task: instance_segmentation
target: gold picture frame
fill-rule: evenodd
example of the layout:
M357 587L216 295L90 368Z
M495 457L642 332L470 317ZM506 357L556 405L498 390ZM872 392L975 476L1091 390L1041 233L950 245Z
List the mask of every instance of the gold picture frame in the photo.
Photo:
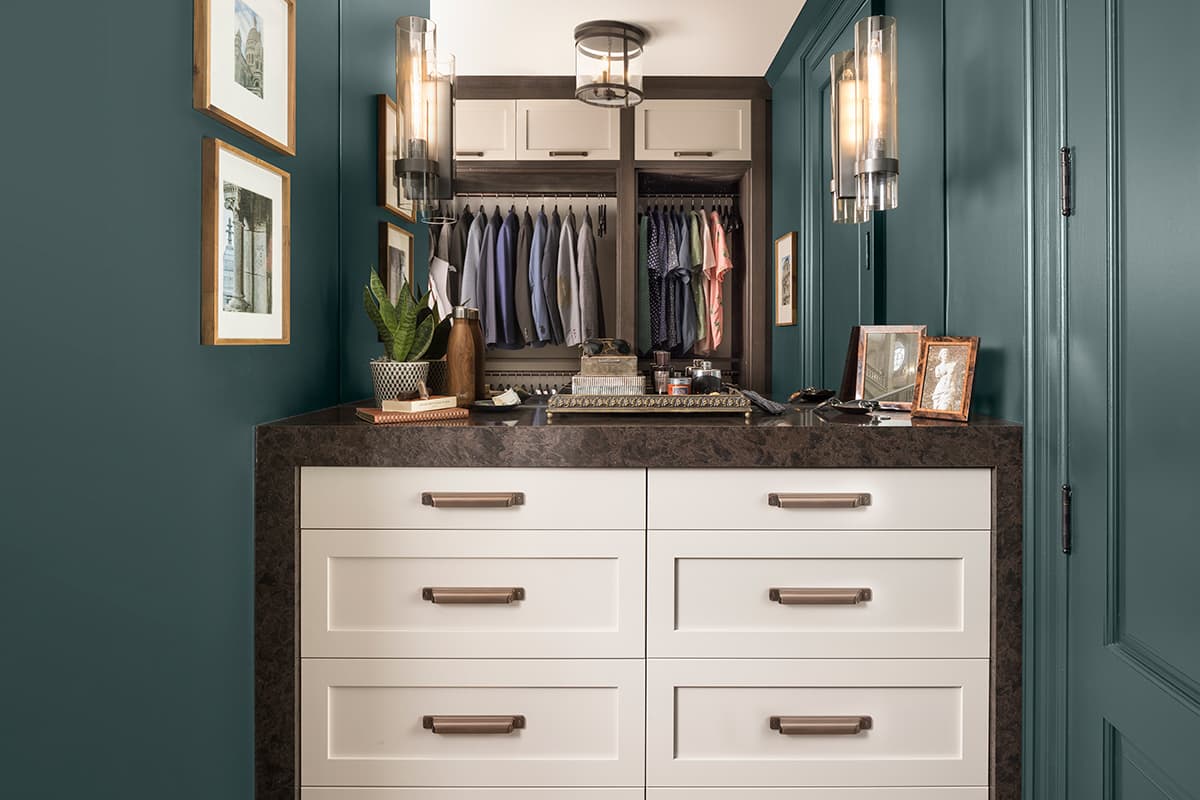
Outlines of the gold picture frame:
M415 276L414 267L414 250L415 238L412 233L394 224L381 221L379 229L379 275L388 293L389 298L394 305L398 300L400 288L404 285L414 287ZM399 273L404 274L401 286L396 285L396 278ZM420 297L422 293L413 289L414 297Z
M377 204L392 213L410 222L416 221L412 202L404 198L396 179L395 166L398 152L397 121L398 106L387 94L379 94L377 98Z
M854 372L855 377L853 399L877 401L882 409L911 411L918 368L922 342L928 329L925 325L856 325L857 347L851 350L855 357Z
M797 326L797 278L796 274L797 256L797 233L793 230L776 239L774 245L774 296L775 300L774 323L776 327Z
M295 0L230 0L219 5L212 0L193 0L193 107L268 147L288 156L296 155L296 63ZM280 47L287 49L283 58L268 58L266 54ZM269 7L274 13L275 25L265 24L260 31L257 23L270 21L272 15L265 13ZM249 34L243 39L241 34L248 18L254 45ZM274 90L270 77L281 87ZM267 39L272 27L279 28Z
M202 144L201 283L201 343L208 345L259 345L290 343L290 174L219 139L205 137Z
M927 337L922 340L914 402L912 408L912 416L966 422L969 417L971 399L979 341L978 337Z

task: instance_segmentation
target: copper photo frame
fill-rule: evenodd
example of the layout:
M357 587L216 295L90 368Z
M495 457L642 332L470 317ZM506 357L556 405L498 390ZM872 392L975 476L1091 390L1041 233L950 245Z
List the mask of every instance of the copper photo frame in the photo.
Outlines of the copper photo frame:
M922 339L912 415L918 417L941 419L964 422L968 421L979 341L979 337L931 337Z
M853 375L853 394L846 388L843 399L871 400L877 402L880 408L909 411L913 404L921 343L927 330L925 325L862 325L854 328L848 351L844 384Z

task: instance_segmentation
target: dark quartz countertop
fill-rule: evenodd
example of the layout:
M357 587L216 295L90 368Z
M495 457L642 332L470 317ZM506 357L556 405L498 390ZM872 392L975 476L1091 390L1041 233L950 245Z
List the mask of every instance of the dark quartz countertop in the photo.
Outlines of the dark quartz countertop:
M756 411L748 421L740 415L688 415L556 414L548 421L545 406L523 406L500 412L472 412L467 420L374 426L354 416L360 401L260 425L257 432L258 458L281 459L293 465L368 466L726 467L845 466L997 466L1019 462L1022 433L1020 424L986 417L963 423L911 418L907 413L885 411L873 418L829 412L815 413L812 406L797 406L778 417Z

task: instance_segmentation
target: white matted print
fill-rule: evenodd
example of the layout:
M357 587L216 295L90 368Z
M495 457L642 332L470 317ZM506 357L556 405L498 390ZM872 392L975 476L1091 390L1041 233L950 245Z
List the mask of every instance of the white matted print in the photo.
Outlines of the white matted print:
M409 221L416 221L412 201L403 198L396 174L395 167L399 152L397 105L387 94L379 94L377 98L378 130L377 135L377 167L378 171L377 186L378 204L393 213Z
M415 297L419 295L414 286L414 238L413 234L391 223L384 222L380 224L379 258L380 268L379 273L387 291L389 299L393 304L397 303L400 291L406 287Z
M775 326L791 326L797 323L796 281L797 233L790 232L775 240L774 258L775 262Z
M202 227L202 344L285 344L289 342L290 248L290 176L285 172L217 139L205 138L203 148Z
M284 154L295 155L295 13L294 0L195 0L193 106Z

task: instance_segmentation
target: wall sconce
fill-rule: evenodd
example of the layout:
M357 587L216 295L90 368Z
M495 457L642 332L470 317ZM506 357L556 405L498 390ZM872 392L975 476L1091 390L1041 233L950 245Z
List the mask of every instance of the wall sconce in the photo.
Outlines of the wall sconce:
M452 58L440 67L437 60L436 25L430 20L418 17L401 17L396 22L397 129L399 141L396 169L403 197L410 200L423 221L432 221L440 201L452 199L454 74Z
M581 23L574 30L576 57L576 98L588 104L607 107L631 107L644 100L642 59L648 35L646 31L638 26L616 21L599 20Z
M897 107L897 57L896 18L889 16L871 16L856 22L854 30L856 65L859 89L858 101L860 133L855 171L857 178L857 199L860 207L869 210L885 210L897 207L899 170Z
M830 58L831 82L830 96L832 177L830 188L832 196L833 222L838 223L861 223L870 220L870 211L857 203L857 178L855 171L859 143L858 106L858 86L855 53L852 49L835 53Z

